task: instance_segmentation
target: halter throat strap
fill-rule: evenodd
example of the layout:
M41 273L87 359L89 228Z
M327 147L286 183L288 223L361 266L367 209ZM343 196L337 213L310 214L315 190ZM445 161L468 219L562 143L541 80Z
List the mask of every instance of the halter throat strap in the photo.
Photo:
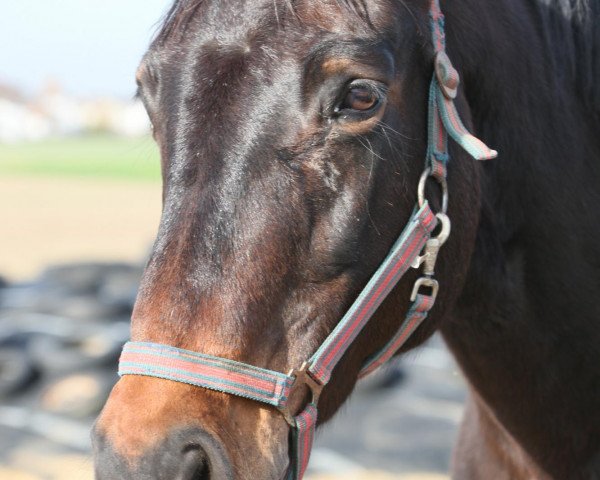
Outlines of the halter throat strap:
M448 136L452 137L460 146L476 160L486 160L496 157L497 153L467 131L462 122L454 104L459 84L459 77L445 52L444 17L440 9L439 0L430 0L430 18L434 51L434 71L429 93L428 140L425 169L419 185L419 199L407 225L384 260L350 308L313 356L299 368L286 374L231 360L155 343L130 342L125 345L119 362L119 375L140 375L160 378L192 385L254 400L277 408L291 427L292 436L288 480L302 480L307 467L317 422L319 394L330 380L334 369L380 305L409 268L423 268L423 274L415 283L408 312L396 333L382 350L371 356L362 368L359 377L367 376L392 357L426 318L435 302L439 286L434 277L434 269L438 253L450 232L450 222L446 214L448 192L446 184L447 166L450 158L448 152ZM442 212L434 215L424 195L426 181L431 177L441 185L443 196ZM307 387L312 393L312 399L299 414L291 412L288 405L293 389ZM431 237L437 225L441 226L439 235ZM423 287L430 289L424 294Z

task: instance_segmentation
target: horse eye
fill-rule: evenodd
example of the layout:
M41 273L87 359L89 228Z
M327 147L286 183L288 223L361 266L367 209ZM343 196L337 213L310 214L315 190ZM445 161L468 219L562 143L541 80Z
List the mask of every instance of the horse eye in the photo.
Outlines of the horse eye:
M348 109L360 111L366 111L371 109L379 102L379 98L375 92L370 88L363 86L355 86L348 91L340 107L342 109Z

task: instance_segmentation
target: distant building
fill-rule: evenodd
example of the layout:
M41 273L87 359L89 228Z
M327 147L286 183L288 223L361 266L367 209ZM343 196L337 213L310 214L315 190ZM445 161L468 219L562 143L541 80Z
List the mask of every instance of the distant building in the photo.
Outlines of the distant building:
M10 143L41 140L51 136L66 136L97 132L111 133L123 136L142 136L149 133L150 125L146 112L139 101L124 101L116 99L97 99L81 100L66 94L56 81L49 80L36 99L28 99L12 86L0 84L0 143Z
M89 100L80 104L81 111L83 115L83 123L85 130L100 132L108 132L131 137L140 136L148 134L150 130L150 123L146 112L141 102L137 101L125 102L113 99L99 99L97 100Z
M0 142L5 143L14 143L22 141L33 141L40 140L47 137L52 134L53 129L50 120L43 115L28 106L0 96Z

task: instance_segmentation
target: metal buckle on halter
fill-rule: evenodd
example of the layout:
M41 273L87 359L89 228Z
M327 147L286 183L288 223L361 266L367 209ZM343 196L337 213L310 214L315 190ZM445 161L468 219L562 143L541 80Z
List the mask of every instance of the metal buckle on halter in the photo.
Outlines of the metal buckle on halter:
M295 378L292 388L296 388L300 386L307 386L311 393L311 399L309 403L317 405L324 386L319 383L314 379L312 377L309 372L310 363L305 361L299 369L292 369L287 375ZM280 411L289 425L295 428L296 426L295 416L291 412L287 404L284 406L279 408Z
M421 287L429 287L433 290L430 295L434 303L439 290L439 284L436 280L432 278L435 273L435 267L440 249L448 239L451 228L451 224L448 216L444 213L439 213L435 216L441 224L441 229L439 234L435 237L428 240L425 245L424 254L416 258L411 267L418 269L421 265L425 265L423 270L424 276L416 281L410 298L413 303L416 299Z
M425 245L424 254L416 258L411 266L416 269L417 269L424 264L423 274L429 277L434 275L434 271L440 249L445 243L450 235L451 225L449 218L445 213L437 213L436 217L441 225L440 233L435 237L428 240Z
M412 293L410 299L413 303L416 299L420 289L423 287L430 287L432 290L431 294L429 295L432 299L433 302L435 302L437 295L439 291L439 285L438 281L430 277L421 277L415 282Z
M417 257L411 266L416 269L424 265L423 272L424 276L419 278L415 283L411 296L411 302L415 301L419 292L422 287L429 287L433 290L430 295L434 303L440 288L438 281L432 278L435 273L435 267L440 249L448 239L451 229L451 223L449 218L446 213L448 205L448 189L446 180L442 177L434 177L439 184L442 190L442 211L435 215L441 227L439 234L435 237L431 238L426 242L423 255ZM425 202L425 185L428 178L432 177L430 168L426 168L421 177L418 188L418 198L419 206L423 206Z

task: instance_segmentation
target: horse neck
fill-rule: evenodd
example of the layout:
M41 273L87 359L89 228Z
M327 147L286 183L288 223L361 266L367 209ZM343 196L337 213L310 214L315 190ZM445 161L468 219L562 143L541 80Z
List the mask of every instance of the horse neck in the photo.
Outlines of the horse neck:
M457 306L441 329L470 383L500 422L535 461L555 478L588 479L600 474L600 321L600 304L594 300L600 286L598 213L591 207L599 203L600 149L598 115L580 92L574 76L562 63L568 55L561 51L561 35L550 31L548 17L559 23L558 13L550 11L546 4L513 0L486 1L484 8L478 0L446 3L449 54L459 66L476 133L500 152L500 157L482 167L482 213L477 243L465 289Z

